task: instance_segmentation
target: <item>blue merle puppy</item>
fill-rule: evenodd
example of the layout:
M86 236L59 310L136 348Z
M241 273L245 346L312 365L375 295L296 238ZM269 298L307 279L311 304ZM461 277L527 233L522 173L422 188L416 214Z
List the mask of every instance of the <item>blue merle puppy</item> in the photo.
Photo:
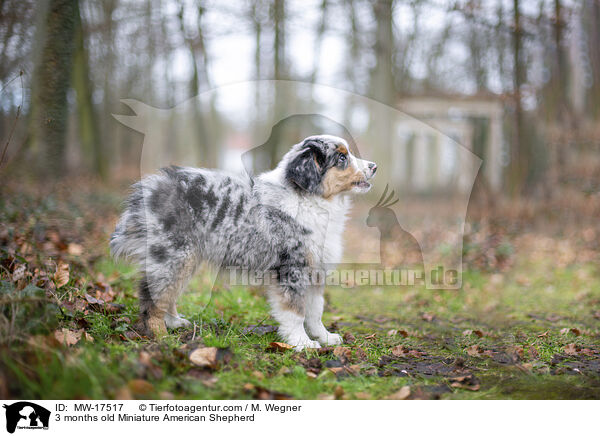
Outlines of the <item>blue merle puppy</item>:
M374 163L359 159L352 155L345 139L328 135L310 136L292 147L275 169L252 179L246 179L216 170L197 168L169 167L136 183L109 243L113 256L132 258L143 270L139 291L141 321L145 329L156 335L166 334L166 328L188 327L190 322L177 315L176 302L200 263L206 261L221 267L241 268L258 272L272 272L277 279L275 284L268 286L267 295L282 338L297 349L339 344L343 341L338 334L328 332L322 322L324 284L317 284L298 271L320 270L341 260L343 230L350 204L349 193L366 193L371 187L369 181L378 169Z

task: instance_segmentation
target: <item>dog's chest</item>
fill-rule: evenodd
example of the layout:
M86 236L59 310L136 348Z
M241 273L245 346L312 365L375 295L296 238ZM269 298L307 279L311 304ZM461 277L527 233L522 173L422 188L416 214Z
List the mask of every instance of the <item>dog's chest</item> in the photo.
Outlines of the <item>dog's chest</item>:
M348 206L344 199L317 202L312 199L307 199L300 202L298 212L296 218L299 223L311 230L307 240L308 249L312 261L316 264L336 264L340 262L342 256L343 246L343 233L346 220L346 215Z

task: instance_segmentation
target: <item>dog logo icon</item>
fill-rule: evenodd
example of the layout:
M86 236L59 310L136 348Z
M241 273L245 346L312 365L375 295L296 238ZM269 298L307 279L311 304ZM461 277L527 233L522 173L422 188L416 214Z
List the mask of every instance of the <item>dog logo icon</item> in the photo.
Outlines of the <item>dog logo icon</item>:
M22 401L8 405L4 405L6 416L6 428L9 433L14 433L16 429L48 429L50 416L51 412L43 407L31 402Z

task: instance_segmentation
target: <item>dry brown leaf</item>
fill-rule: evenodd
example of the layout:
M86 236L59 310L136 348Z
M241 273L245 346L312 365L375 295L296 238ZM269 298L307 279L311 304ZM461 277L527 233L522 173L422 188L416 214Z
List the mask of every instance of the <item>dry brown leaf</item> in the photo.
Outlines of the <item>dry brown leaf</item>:
M207 347L203 348L198 348L193 351L190 354L189 358L192 363L197 366L214 368L217 364L217 357L218 349L215 347Z
M154 390L154 386L147 381L142 379L133 379L128 382L127 386L130 391L135 395L144 396L151 394Z
M339 400L343 398L344 394L344 390L342 386L341 385L337 385L334 390L334 396L336 400Z
M125 386L123 386L116 391L114 398L116 400L132 400L134 399L132 394L130 390Z
M549 331L545 331L545 332L538 335L537 336L538 338L547 337L549 333Z
M291 345L286 343L280 342L271 342L267 348L267 351L272 351L283 352L288 350L292 350L294 347Z
M371 334L367 336L366 335L364 339L369 340L375 339L376 338L376 334L374 333L372 334Z
M471 356L479 356L482 352L481 348L477 345L472 345L465 350L468 355Z
M506 348L507 352L507 353L515 356L519 358L520 359L522 359L524 355L524 352L523 347L519 346L510 346Z
M578 351L576 345L573 343L566 345L563 349L566 355L574 355L578 354Z
M463 336L468 336L472 334L473 334L480 338L484 336L484 333L480 330L476 330L466 329L468 330L464 330L462 333Z
M435 317L435 315L430 313L423 313L421 316L421 318L427 322L432 322Z
M409 336L409 333L405 330L400 330L392 329L394 330L389 330L387 333L388 336L394 336L398 334L405 338Z
M25 275L26 268L25 264L19 264L14 270L12 274L12 278L13 282L18 282L18 281L23 279Z
M465 389L473 391L479 390L480 388L479 380L472 375L467 375L450 378L449 381L451 381L451 387Z
M77 256L81 256L83 253L83 248L81 245L74 243L69 243L67 248L67 252L71 255Z
M561 335L562 334L565 334L572 333L576 336L580 336L582 332L577 328L564 328L560 330Z
M338 347L335 347L333 352L334 356L338 357L342 363L346 363L350 360L352 356L352 352L350 348L340 346L336 346Z
M391 400L404 400L408 398L410 396L411 392L410 386L403 386L402 388L393 394L389 395L386 399Z
M398 346L394 346L391 350L391 353L395 356L403 356L409 353L410 350L406 347L402 345L396 345Z
M57 266L56 272L55 272L53 277L56 287L60 288L65 285L69 282L69 264L60 261Z
M367 355L363 348L359 347L358 347L355 352L355 356L357 360L365 360L367 359Z
M70 330L66 328L64 328L55 331L54 334L55 337L59 343L69 346L77 344L81 339L83 330L75 331Z
M354 343L356 339L354 335L352 333L348 332L347 332L343 334L343 339L345 343L350 343L348 344Z
M535 359L536 359L539 357L539 353L535 347L534 346L530 346L528 351L529 351L530 356Z

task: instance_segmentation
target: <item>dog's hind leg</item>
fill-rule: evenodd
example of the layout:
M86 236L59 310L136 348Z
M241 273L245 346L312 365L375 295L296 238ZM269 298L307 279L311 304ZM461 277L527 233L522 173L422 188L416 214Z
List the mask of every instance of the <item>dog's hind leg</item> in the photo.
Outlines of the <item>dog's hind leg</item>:
M175 260L159 266L155 265L150 269L146 269L147 273L140 286L140 315L142 324L156 337L164 336L167 328L189 327L191 323L179 316L176 307L177 300L185 288L195 270L196 263L194 258L190 256L184 259Z

